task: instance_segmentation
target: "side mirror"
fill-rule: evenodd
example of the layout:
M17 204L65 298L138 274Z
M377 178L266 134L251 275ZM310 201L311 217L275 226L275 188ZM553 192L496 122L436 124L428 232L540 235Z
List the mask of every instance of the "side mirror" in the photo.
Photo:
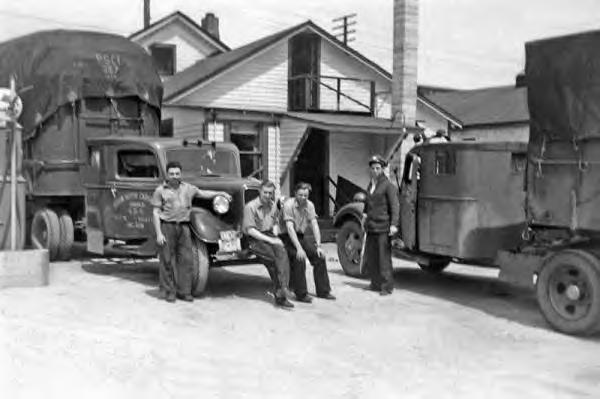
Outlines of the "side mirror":
M359 192L354 195L353 200L355 202L366 202L366 194L362 192Z

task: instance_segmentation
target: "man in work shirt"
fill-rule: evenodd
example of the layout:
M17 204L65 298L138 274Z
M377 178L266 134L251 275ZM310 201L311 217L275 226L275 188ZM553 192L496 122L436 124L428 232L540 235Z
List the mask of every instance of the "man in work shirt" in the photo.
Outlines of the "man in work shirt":
M243 227L243 232L248 236L250 249L268 269L274 285L275 305L284 308L293 309L294 305L286 298L289 284L289 275L290 269L287 255L282 241L278 238L279 228L278 224L279 212L274 202L275 192L275 186L273 182L265 179L260 186L259 196L246 204L244 208Z
M181 181L182 168L180 162L168 162L167 167L167 181L156 188L151 201L154 208L153 213L153 219L157 243L160 247L159 287L162 294L168 302L174 302L177 296L186 301L193 301L192 290L193 261L192 256L192 240L190 228L190 216L193 197L209 199L221 194L231 202L231 196L225 192L209 190L201 190L197 187Z
M321 237L314 205L308 198L311 188L310 184L301 181L294 187L294 197L287 200L283 205L282 222L282 239L284 243L290 260L292 275L292 283L296 297L299 302L311 303L312 299L307 293L306 270L305 272L307 258L313 267L313 274L317 297L332 300L336 300L331 291L324 251L321 247ZM309 225L314 235L314 241L305 238L305 233Z

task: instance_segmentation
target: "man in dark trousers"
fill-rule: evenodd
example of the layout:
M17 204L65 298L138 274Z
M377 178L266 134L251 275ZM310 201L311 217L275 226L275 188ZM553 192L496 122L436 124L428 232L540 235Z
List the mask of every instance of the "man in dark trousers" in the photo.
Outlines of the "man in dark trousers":
M275 186L273 182L265 179L260 186L259 196L246 204L244 208L243 231L248 237L250 249L268 269L275 288L275 305L284 308L290 309L295 306L287 299L290 269L284 245L278 236L279 232L279 210L275 204Z
M182 168L180 162L168 162L167 167L167 181L156 188L151 201L154 208L153 213L153 220L157 243L160 247L159 286L161 293L168 302L174 302L177 297L186 301L193 301L192 290L193 263L192 254L192 240L190 228L190 218L192 199L196 197L210 199L220 194L231 201L231 195L225 192L209 190L202 190L181 180Z
M294 187L294 196L286 201L283 206L282 219L282 240L285 245L288 255L292 273L292 283L297 301L308 303L312 302L312 298L308 295L306 277L306 260L308 259L313 267L313 274L317 297L332 300L336 300L332 294L326 265L325 254L321 246L321 237L314 205L308 198L311 188L310 184L301 181ZM305 233L308 227L312 229L315 241L305 238Z
M399 201L396 188L389 180L384 173L384 169L387 164L381 155L375 155L370 158L369 163L371 179L367 189L367 196L364 213L364 226L366 233L365 261L371 280L370 289L379 291L382 296L391 294L394 287L393 273L391 255L391 237L398 232L399 212Z

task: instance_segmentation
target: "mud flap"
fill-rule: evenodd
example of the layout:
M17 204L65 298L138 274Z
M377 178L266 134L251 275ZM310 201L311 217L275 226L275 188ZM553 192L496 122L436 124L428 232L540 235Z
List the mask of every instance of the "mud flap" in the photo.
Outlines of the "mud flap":
M535 287L534 280L534 276L542 265L543 257L539 255L533 254L516 253L507 251L499 251L496 258L495 263L499 266L500 270L499 279L509 284L525 288L533 289Z
M98 229L94 229L88 228L86 232L87 238L87 250L92 253L99 254L104 254L104 235L102 231Z

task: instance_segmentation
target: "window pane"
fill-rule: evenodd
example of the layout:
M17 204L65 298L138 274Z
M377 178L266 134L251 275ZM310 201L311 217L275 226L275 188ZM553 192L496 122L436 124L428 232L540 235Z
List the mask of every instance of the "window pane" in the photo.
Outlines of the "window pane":
M173 75L175 72L175 45L162 45L156 44L150 46L150 52L154 61L155 66L157 70L160 75Z
M240 151L248 151L259 152L259 144L258 135L246 135L234 134L232 133L230 137L232 143L236 145Z
M156 158L152 152L148 150L124 150L118 152L118 175L122 177L139 178L157 178L159 175L159 170Z
M455 174L455 159L453 151L441 150L437 150L435 153L435 159L434 172L436 175Z
M261 165L261 154L240 154L241 171L243 177L247 177L254 173ZM253 177L260 179L264 176L262 171L257 174L254 174Z

